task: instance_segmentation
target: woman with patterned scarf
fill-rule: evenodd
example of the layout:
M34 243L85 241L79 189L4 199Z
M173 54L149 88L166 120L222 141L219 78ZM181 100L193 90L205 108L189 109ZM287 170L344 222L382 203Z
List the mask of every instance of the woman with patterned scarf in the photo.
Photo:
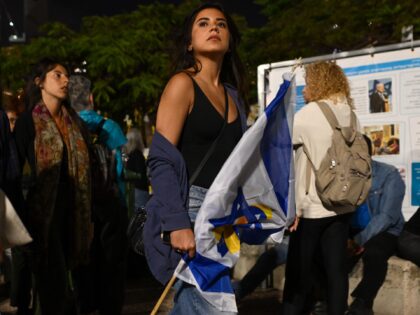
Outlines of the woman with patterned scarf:
M91 219L91 189L88 145L80 119L67 103L68 70L60 63L45 59L35 66L32 74L28 81L25 93L27 110L18 119L15 131L20 163L24 173L29 170L32 180L27 192L23 219L34 240L30 251L30 261L35 281L34 287L37 294L35 301L39 301L39 307L42 315L76 314L71 277L71 271L75 266L86 263L93 230Z

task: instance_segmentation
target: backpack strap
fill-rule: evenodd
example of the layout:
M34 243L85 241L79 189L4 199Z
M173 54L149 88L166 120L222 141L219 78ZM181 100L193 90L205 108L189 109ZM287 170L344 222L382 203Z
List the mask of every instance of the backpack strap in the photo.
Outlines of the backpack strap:
M357 130L357 119L356 115L353 110L349 110L351 111L350 126L353 130Z
M307 145L303 145L303 150L307 158L306 171L306 177L305 192L306 196L308 194L309 190L311 175L311 169L312 167L315 171L315 166L310 157L309 152L306 146Z
M317 104L323 113L330 125L333 130L337 128L341 128L341 127L334 113L326 102L317 102ZM357 119L355 114L352 109L351 111L350 109L351 114L350 115L350 127L354 130L358 129L357 128L357 124L356 123Z
M318 107L319 107L333 130L334 130L341 127L340 126L336 117L334 113L326 102L317 102ZM307 145L303 145L303 149L308 159L306 167L306 178L305 193L308 194L309 190L311 175L311 165L314 170L315 170L315 166L309 154L309 152L306 146Z
M317 102L317 104L323 113L330 125L333 130L340 126L336 117L334 113L326 102Z

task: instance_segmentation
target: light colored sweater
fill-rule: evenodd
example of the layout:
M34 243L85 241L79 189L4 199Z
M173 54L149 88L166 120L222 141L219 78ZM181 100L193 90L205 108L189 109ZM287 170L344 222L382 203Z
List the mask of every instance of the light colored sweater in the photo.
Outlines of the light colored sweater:
M293 145L305 144L306 147L317 170L328 149L331 145L331 140L333 131L321 110L315 102L311 102L302 108L294 117L293 134ZM304 218L323 218L345 213L346 212L337 212L328 210L323 207L322 203L317 194L315 184L315 175L312 167L310 166L312 171L310 179L308 194L306 194L306 167L309 162L303 150L303 146L300 146L295 152L295 194L297 215ZM350 125L351 109L344 97L340 97L335 103L331 100L322 100L319 102L326 102L333 111L340 125L345 127ZM358 121L357 125L359 129Z

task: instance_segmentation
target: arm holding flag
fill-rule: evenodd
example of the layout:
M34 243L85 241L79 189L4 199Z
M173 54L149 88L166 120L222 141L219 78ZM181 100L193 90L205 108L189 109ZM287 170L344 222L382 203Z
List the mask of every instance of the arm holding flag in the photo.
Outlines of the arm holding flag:
M188 182L186 166L181 154L169 141L158 132L156 132L153 138L150 152L147 164L150 170L151 182L153 189L153 194L147 204L146 208L148 216L145 225L143 233L145 248L145 252L149 267L155 278L164 284L172 277L173 271L176 267L181 256L176 252L172 248L169 244L165 244L161 238L161 233L179 229L192 228L187 211L188 189Z
M185 73L182 72L175 75L170 79L163 92L159 105L158 116L156 120L156 130L162 134L165 138L175 146L178 144L188 113L191 111L194 99L194 94L191 88L191 78ZM188 252L189 256L193 257L195 253L195 245L194 234L190 225L181 227L172 226L168 227L170 229L164 229L165 232L170 232L170 242L173 249L183 252ZM185 207L180 215L189 220L187 213L187 208Z
M193 91L191 88L191 78L185 73L178 73L172 77L166 86L161 98L158 111L156 128L159 133L175 146L178 144L188 113L191 111L194 98ZM170 242L173 249L184 252L188 252L191 258L195 253L195 244L194 235L191 227L191 223L187 226L174 226L168 222L173 221L173 209L169 208L167 209L172 212L168 221L163 217L164 225L167 221L167 227L163 230L170 233ZM182 216L185 220L189 219L186 207L180 211L177 209L177 217ZM164 189L163 193L167 194L168 190ZM160 189L166 185L158 185ZM174 175L172 178L176 178Z
M180 73L172 78L166 87L161 99L159 106L157 122L157 130L154 135L147 164L150 171L153 194L146 206L148 217L144 230L145 251L149 266L153 274L160 282L165 283L169 280L180 258L180 254L173 250L178 249L192 252L195 248L195 243L190 221L187 210L188 190L188 175L184 159L176 146L180 136L190 106L191 88L191 81L186 74ZM171 234L171 244L165 244L160 237L165 232Z

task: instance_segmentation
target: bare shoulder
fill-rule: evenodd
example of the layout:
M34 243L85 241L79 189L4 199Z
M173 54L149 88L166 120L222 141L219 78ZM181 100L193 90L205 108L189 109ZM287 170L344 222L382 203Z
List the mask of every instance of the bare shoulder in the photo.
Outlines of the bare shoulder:
M157 116L156 127L159 132L163 135L171 142L176 145L178 142L184 123L192 105L194 96L193 86L191 78L186 73L178 73L170 79L165 88L160 101Z
M193 96L194 96L192 80L186 73L181 72L174 75L168 82L162 94L159 106L159 111L166 110L173 110L172 106L175 107L177 111L188 111L192 104Z
M169 84L175 84L189 88L192 86L192 80L190 76L185 72L179 72L172 76L168 83Z
M193 87L191 78L185 73L181 72L180 72L171 77L171 78L168 82L163 93L162 98L166 96L166 94L170 94L172 96L184 98L193 95Z

